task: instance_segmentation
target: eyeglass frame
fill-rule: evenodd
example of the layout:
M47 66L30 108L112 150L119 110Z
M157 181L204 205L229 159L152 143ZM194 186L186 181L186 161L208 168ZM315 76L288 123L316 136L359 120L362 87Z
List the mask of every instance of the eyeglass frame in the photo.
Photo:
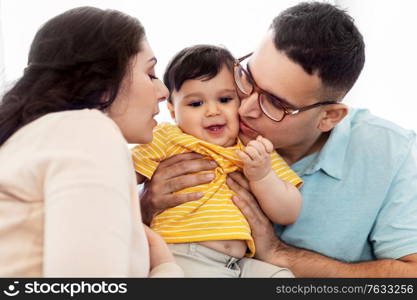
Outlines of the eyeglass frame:
M266 116L273 121L280 122L288 115L292 116L311 109L325 105L339 104L339 101L332 100L319 102L299 108L293 109L287 108L284 103L280 99L268 92L260 88L256 83L253 77L250 73L250 71L246 70L241 64L242 61L251 56L254 53L252 52L244 56L235 60L234 65L233 73L235 83L239 91L248 96L252 95L254 92L258 92L258 102L262 112ZM282 118L279 120L269 115L267 111L263 106L261 100L261 93L273 100L282 108L283 114ZM245 74L250 81L251 85L253 86L252 91L248 94L241 89L237 81L236 74L236 68L240 68Z

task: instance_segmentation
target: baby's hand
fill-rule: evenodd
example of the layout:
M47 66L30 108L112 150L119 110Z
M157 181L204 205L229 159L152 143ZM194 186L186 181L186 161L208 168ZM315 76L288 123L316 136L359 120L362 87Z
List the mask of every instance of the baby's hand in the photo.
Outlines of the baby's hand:
M245 151L237 151L237 155L239 156L242 161L244 165L243 170L245 175L248 180L253 181L257 181L263 179L271 170L271 165L270 154L273 150L273 145L269 140L259 136L254 140L250 141L244 150Z

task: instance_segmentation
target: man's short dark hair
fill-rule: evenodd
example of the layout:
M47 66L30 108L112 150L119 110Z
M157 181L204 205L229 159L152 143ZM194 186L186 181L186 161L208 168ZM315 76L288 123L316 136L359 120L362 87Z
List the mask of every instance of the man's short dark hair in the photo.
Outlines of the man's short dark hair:
M209 80L215 77L221 70L224 65L233 73L233 68L234 58L228 50L222 47L210 45L196 45L194 46L185 48L176 54L169 63L164 73L163 80L171 95L174 90L179 91L186 80L196 79L205 80ZM172 101L171 96L167 100Z
M301 66L309 74L317 73L323 83L323 87L343 96L351 89L358 77L364 65L365 59L365 47L362 35L356 27L352 18L344 11L330 4L317 2L301 3L284 11L273 20L271 27L274 32L274 43L277 49L284 52L289 58Z

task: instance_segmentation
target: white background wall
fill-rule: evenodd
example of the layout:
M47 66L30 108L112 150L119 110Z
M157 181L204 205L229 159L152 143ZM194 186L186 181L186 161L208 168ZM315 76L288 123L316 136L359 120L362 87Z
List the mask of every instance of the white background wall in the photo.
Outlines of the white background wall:
M3 75L6 82L10 82L21 76L26 63L29 46L36 31L48 19L70 8L85 5L117 9L137 17L145 26L149 40L159 61L157 71L160 77L169 59L182 48L197 43L223 44L237 56L243 55L253 50L274 17L282 10L299 2L295 0L181 0L170 1L156 0L83 0L40 0L34 1L26 0L0 0L0 93ZM365 39L367 56L364 70L356 85L346 98L345 102L353 106L370 108L372 112L389 119L407 128L417 130L417 96L414 88L417 84L417 19L416 15L417 1L411 0L394 1L390 0L335 0L327 2L334 2L346 9L355 19ZM166 121L170 119L164 108L158 119Z
M1 18L2 7L1 9L2 4L0 0L0 95L1 97L3 87L5 83L5 79L4 60L3 39L2 22L2 16Z
M366 45L366 61L364 69L358 81L345 100L353 106L370 108L373 113L394 121L403 126L417 131L417 18L417 1L411 0L392 1L388 0L379 1L369 0L335 0L342 7L346 7L355 20L364 37Z

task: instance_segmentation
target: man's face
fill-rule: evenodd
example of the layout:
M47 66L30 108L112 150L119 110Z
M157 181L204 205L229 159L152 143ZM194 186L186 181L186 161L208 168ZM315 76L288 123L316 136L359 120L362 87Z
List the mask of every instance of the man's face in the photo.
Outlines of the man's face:
M248 66L255 82L262 89L286 101L293 106L298 108L318 102L320 100L321 86L321 80L316 74L310 75L304 71L302 67L288 58L285 53L277 50L273 41L273 33L271 30L261 43L259 47L250 58ZM309 110L293 116L287 116L280 122L273 121L263 114L258 102L258 93L254 93L248 97L244 98L243 97L239 111L241 121L240 126L241 131L239 136L246 145L251 140L255 139L257 135L261 135L270 140L279 152L306 151L315 145L322 132L319 128L319 122L323 113L322 107Z

